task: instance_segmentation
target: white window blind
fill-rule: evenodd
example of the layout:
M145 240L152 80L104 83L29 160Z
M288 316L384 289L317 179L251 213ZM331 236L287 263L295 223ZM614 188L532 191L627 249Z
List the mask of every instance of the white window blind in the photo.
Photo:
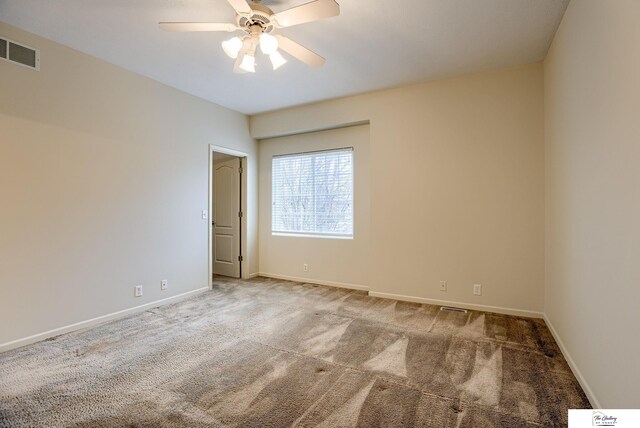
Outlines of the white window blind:
M276 233L346 237L353 237L353 148L278 156L274 156L272 162L272 232Z

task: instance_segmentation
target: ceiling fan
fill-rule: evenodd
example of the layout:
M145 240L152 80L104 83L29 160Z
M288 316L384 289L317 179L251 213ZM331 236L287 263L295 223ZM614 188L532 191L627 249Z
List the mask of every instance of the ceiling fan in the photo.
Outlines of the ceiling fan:
M233 71L237 73L255 72L255 53L259 45L261 51L269 56L274 70L286 63L286 59L279 53L278 48L311 67L321 67L325 62L324 58L294 41L280 34L274 36L269 34L276 29L284 28L336 16L340 13L339 4L334 0L317 0L276 13L256 0L249 2L245 0L227 0L237 13L236 23L178 22L160 22L159 26L164 30L178 32L194 32L221 31L228 32L243 31L247 33L240 37L236 36L221 43L223 50L230 57L236 60Z

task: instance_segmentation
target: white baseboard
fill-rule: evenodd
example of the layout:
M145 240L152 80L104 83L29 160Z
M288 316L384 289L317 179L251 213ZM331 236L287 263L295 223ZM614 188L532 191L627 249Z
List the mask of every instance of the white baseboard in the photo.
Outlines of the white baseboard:
M544 313L544 320L547 325L567 362L576 378L580 384L591 404L594 409L602 408L599 401L596 397L589 385L574 361L565 345L555 329L549 318Z
M199 293L209 290L209 286L183 293L163 299L158 300L138 306L104 315L94 318L58 328L23 338L0 344L0 353L41 341L51 337L77 330L92 327L108 321L120 318L152 308L180 301Z
M261 275L259 274L261 273L252 273L248 275L247 279L250 279L255 278Z
M368 291L369 287L364 285L345 283L313 279L306 278L294 277L283 275L260 272L255 276L261 276L269 278L279 279L313 284L323 285L335 287L364 291Z
M426 298L395 294L371 291L368 292L370 296L418 303L422 303L440 306L447 306L458 307L466 309L482 311L533 318L543 318L543 313L534 311L516 309L492 306L465 303L461 302L439 300Z

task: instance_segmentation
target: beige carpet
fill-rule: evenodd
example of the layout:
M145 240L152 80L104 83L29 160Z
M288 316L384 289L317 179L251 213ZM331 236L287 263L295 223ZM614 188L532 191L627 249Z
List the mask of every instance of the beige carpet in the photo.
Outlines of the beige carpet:
M177 304L158 308L88 330L71 333L0 355L0 427L207 427L230 426L255 427L408 427L544 427L567 426L567 409L590 406L543 321L478 312L460 313L441 312L439 307L369 297L363 292L259 278L250 281L216 280L214 290Z

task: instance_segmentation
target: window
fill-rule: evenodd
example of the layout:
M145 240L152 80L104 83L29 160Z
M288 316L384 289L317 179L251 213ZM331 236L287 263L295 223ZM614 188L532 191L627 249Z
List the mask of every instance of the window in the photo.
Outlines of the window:
M353 238L353 148L277 156L272 159L272 233L277 234L292 234Z

